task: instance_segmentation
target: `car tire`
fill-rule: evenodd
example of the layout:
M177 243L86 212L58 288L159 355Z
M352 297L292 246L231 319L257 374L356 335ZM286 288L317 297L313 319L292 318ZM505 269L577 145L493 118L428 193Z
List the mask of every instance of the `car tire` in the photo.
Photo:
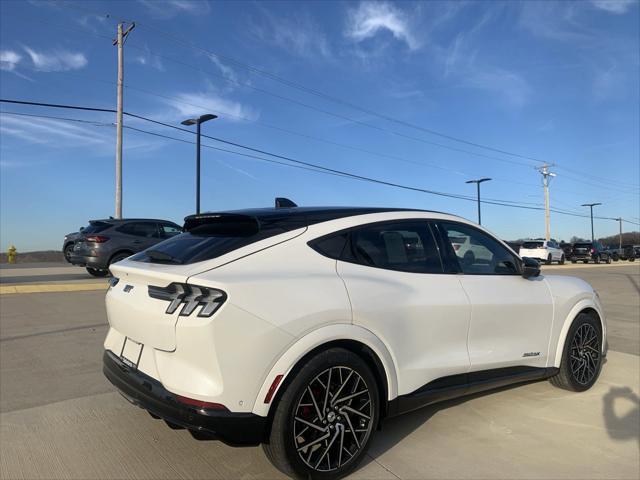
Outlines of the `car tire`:
M560 264L558 265L564 265L565 263L565 257L566 256L562 255L558 263Z
M574 264L578 263L577 262L577 260L573 259L571 259L571 263Z
M109 271L104 269L99 269L90 267L86 267L87 272L93 276L98 277L105 277L109 275Z
M549 254L545 263L547 265L551 265L552 261L552 256L553 255Z
M599 255L594 257L594 262L595 264L599 264L601 261L601 259Z
M262 445L268 459L282 472L290 477L302 479L336 479L347 475L353 471L364 457L373 437L379 417L379 390L373 373L361 357L345 349L332 347L307 361L294 375L289 383L283 386L284 390L275 408L268 442ZM340 402L344 388L349 392L347 396L360 393L351 399ZM342 405L332 405L333 401L327 394L326 383L328 390ZM362 432L355 434L355 419ZM305 443L311 444L305 449ZM325 440L318 439L326 436Z
M71 243L64 247L63 254L65 258L66 261L70 263L71 262L70 258L73 251L74 245L75 244Z
M602 331L600 323L594 316L586 313L580 313L574 320L568 331L563 350L559 373L550 378L550 383L555 386L566 390L578 392L588 390L596 381L600 373L602 365Z
M606 263L607 264L611 264L612 261L610 256L607 256Z

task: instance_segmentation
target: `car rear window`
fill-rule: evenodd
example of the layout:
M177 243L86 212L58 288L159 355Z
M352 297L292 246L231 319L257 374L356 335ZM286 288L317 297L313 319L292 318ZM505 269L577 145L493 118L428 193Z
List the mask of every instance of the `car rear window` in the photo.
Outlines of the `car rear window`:
M575 243L574 246L574 248L591 248L591 243Z
M522 248L527 249L532 249L539 248L543 246L543 242L539 241L537 242L525 242L522 244Z
M187 218L184 227L186 232L175 236L129 258L135 261L153 263L184 264L195 263L216 258L233 251L264 239L304 226L303 224L282 223L274 219L259 220L255 217L240 215L203 215L196 218Z
M101 232L111 227L113 225L107 222L97 221L92 221L89 225L82 230L82 234L96 234Z

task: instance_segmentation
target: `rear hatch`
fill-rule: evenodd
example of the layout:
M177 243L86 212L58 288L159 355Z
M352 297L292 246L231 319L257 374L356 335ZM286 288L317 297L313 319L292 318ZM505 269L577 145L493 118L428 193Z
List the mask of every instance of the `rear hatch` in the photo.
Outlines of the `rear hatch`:
M84 256L96 256L95 248L98 244L103 243L108 240L108 237L103 234L103 232L113 226L111 223L100 220L91 220L88 226L78 233L78 237L74 246L73 254Z
M166 313L168 302L149 296L149 287L166 287L173 283L188 284L191 277L245 257L298 236L306 230L306 226L290 222L285 225L260 221L253 217L233 214L206 214L188 217L185 222L185 233L173 237L110 267L111 272L118 281L116 285L110 288L107 297L107 311L110 325L122 334L135 341L161 350L172 351L176 348L176 326L179 319L179 309L170 314ZM224 285L219 285L220 289L224 291Z
M583 255L590 254L591 252L592 245L589 243L575 243L573 247L573 253L576 254Z

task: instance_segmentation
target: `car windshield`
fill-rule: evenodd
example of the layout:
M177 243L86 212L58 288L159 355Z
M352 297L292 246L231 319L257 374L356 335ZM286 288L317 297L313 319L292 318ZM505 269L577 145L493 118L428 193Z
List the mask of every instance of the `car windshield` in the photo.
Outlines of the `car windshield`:
M532 249L539 248L543 247L543 242L541 241L537 241L533 242L525 242L522 244L522 248L527 249Z

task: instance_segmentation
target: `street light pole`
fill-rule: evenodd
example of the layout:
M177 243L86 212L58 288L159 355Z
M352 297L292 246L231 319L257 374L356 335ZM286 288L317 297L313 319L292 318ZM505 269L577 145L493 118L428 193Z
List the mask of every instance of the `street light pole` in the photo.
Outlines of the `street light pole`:
M196 125L196 137L197 135L196 144L196 214L200 214L200 187L201 183L200 179L201 163L201 124L207 121L212 120L219 117L212 114L206 114L196 118L184 120L181 124L187 126Z
M616 219L615 220L619 222L619 245L620 253L622 253L622 225L623 219L620 217Z
M480 184L483 182L493 180L490 178L480 178L482 179L470 180L465 182L465 183L470 184L475 183L477 186L477 206L478 220L478 224L481 225L481 211L480 190Z
M591 230L591 239L593 243L594 241L594 235L593 216L593 207L599 205L603 205L600 203L592 203L590 204L583 204L580 206L586 206L590 207Z

